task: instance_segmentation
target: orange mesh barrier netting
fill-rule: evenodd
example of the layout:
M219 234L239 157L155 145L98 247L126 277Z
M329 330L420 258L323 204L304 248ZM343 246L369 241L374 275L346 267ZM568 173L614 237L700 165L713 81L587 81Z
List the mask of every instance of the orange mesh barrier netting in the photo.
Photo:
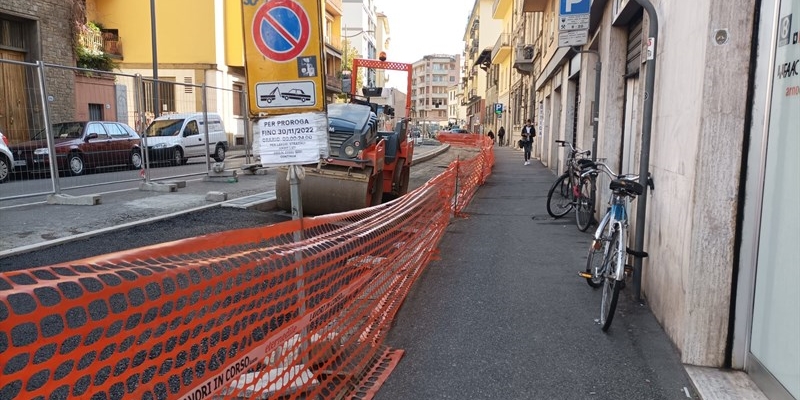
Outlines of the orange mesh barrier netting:
M458 216L468 204L478 187L483 184L489 175L494 164L494 156L491 139L485 136L474 134L451 134L439 133L436 138L441 142L455 146L476 148L479 153L478 156L468 162L460 162L454 163L456 175L456 194L454 198L454 211Z
M432 257L452 214L458 175L463 206L489 172L491 153L489 146L472 159L454 162L447 170L398 200L368 209L297 220L271 226L225 232L91 258L67 264L0 274L0 399L125 399L312 398L371 397L382 381L375 377L395 366L403 351L387 349L382 341L408 290Z

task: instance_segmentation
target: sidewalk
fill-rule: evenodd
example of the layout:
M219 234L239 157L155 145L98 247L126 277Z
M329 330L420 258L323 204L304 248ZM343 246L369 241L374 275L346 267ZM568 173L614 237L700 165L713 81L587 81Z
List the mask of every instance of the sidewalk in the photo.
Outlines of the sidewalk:
M495 147L496 163L493 172L466 210L466 216L452 221L440 245L441 259L431 263L407 298L388 337L388 346L406 351L403 358L379 391L376 399L676 399L699 398L674 347L646 305L635 303L629 290L624 290L613 324L608 333L603 333L597 323L601 291L590 288L576 273L584 267L590 234L577 231L572 214L554 221L546 212L546 194L555 176L536 160L524 167L521 152L507 147Z

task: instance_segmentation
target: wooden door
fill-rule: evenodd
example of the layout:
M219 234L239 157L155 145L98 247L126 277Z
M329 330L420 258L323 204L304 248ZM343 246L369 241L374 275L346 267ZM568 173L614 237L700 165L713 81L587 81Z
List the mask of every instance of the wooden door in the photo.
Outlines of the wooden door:
M29 140L29 132L28 115L29 111L26 84L26 71L29 67L8 63L0 62L0 131L8 138L11 143L16 143ZM5 50L0 50L0 59L19 61L24 61L24 53Z

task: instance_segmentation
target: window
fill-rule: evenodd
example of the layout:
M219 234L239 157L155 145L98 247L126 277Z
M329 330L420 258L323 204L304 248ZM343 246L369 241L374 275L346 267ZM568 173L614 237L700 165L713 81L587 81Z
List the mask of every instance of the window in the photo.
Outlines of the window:
M175 102L175 91L173 82L167 81L166 83L164 78L159 78L160 80L158 84L158 98L161 109L159 113L176 111ZM152 113L154 112L153 107L154 94L153 92L154 82L151 77L150 79L143 82L144 89L145 111ZM173 77L171 81L175 81Z
M122 129L122 127L117 124L111 123L104 123L103 125L112 138L123 138L129 136L127 132Z
M242 101L244 89L244 85L240 83L233 83L232 87L233 91L232 95L233 97L232 101L233 107L233 116L240 116L244 115L242 108Z
M185 129L184 130L184 136L188 136L199 135L199 131L198 126L196 121L192 121L188 122Z
M0 46L9 48L13 50L27 50L27 36L24 22L0 18Z
M89 120L94 121L101 121L104 119L103 116L103 108L104 110L103 104L90 104L88 105L89 109Z
M102 125L103 124L97 123L90 123L87 127L87 132L86 130L87 135L89 135L95 133L98 135L97 139L100 140L104 140L108 139L108 135Z

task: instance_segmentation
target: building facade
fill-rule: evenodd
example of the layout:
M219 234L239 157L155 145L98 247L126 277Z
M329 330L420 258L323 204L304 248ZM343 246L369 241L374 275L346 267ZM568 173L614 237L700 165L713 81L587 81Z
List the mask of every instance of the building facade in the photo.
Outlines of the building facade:
M425 56L412 64L412 106L417 119L421 120L426 125L444 127L448 122L448 88L457 83L461 77L459 67L461 63L460 55L433 54Z
M342 37L346 39L350 47L356 50L361 58L376 59L378 51L377 34L378 30L376 9L373 0L342 0L343 7L342 28ZM370 68L360 72L363 85L367 87L377 87L377 75L379 71Z
M469 16L463 38L465 43L464 60L464 78L462 82L464 86L463 102L467 109L467 122L465 128L475 133L487 133L489 129L484 126L488 121L493 121L487 112L489 106L497 102L497 96L486 88L497 86L493 79L489 79L488 72L491 61L491 53L503 29L502 21L492 18L494 4L493 0L476 0ZM492 100L487 99L487 94L492 94Z
M692 379L703 379L703 367L744 370L769 399L800 399L800 321L798 292L800 269L790 252L800 241L800 213L788 204L800 194L798 185L786 185L788 171L800 171L796 155L800 148L800 44L797 40L800 0L747 0L733 7L725 0L710 0L697 8L662 0L583 0L591 11L584 45L559 44L559 0L494 0L492 17L503 21L503 31L496 35L488 65L479 55L477 65L485 65L490 82L497 76L497 101L508 105L501 120L510 127L512 144L521 122L531 117L538 132L533 154L555 175L561 172L566 154L553 141L566 140L604 160L615 171L651 176L655 187L632 204L630 248L641 244L650 257L628 260L635 266L632 291L648 305L679 351ZM465 27L466 52L474 51L475 24L472 18ZM607 179L599 180L597 205L607 203ZM510 79L500 76L508 65L500 52L509 42ZM502 36L505 31L513 33L507 42Z
M73 31L73 27L84 20L83 11L80 7L76 9L70 3L59 0L47 0L37 3L37 7L31 7L30 2L19 0L7 0L0 3L0 59L15 62L35 63L41 60L45 63L76 67L76 56L74 50L74 39L77 32ZM13 143L28 140L30 131L44 128L43 117L34 70L17 64L0 62L0 131ZM53 100L50 104L51 120L62 122L74 119L76 109L74 101L75 95L75 71L49 70L47 91L53 95Z

